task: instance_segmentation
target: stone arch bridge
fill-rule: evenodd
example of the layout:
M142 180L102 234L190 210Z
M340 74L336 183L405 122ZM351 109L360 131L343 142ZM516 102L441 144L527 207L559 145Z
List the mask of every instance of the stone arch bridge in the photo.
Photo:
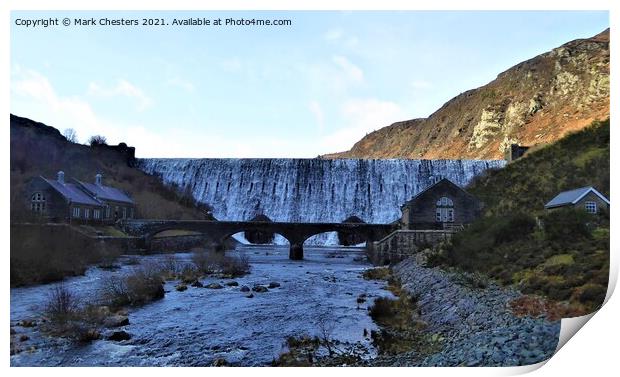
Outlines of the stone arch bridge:
M321 233L337 231L346 234L354 234L360 236L368 242L380 240L396 229L396 224L340 223L302 223L280 222L242 221L175 220L120 220L118 226L129 235L142 237L148 246L155 235L166 230L185 230L201 233L217 245L222 245L226 239L239 232L256 231L268 233L277 233L287 239L290 245L289 258L295 260L303 260L303 244L308 238Z

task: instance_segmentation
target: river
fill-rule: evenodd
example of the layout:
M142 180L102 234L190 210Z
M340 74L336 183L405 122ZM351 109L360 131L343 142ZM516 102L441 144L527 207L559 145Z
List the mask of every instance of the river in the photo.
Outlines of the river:
M165 283L165 298L140 307L129 309L129 325L122 328L133 336L130 340L118 342L101 340L82 345L43 335L36 328L17 327L17 321L39 317L51 289L58 283L11 289L11 327L19 334L25 334L30 338L21 344L24 351L11 356L11 366L208 366L219 358L238 366L255 366L268 365L284 351L286 337L305 334L319 335L319 324L329 328L330 338L363 348L367 357L372 357L376 354L369 337L370 331L377 329L367 311L373 297L390 296L383 282L363 280L361 273L370 266L360 248L327 247L305 248L303 261L288 260L288 246L241 246L227 253L248 255L251 263L251 273L241 278L232 279L206 278L201 281L206 285L215 281L223 285L234 280L240 285L218 289L190 287L184 292L175 291L176 280ZM82 298L96 297L101 282L112 274L126 274L136 267L125 263L134 256L120 258L121 269L113 271L92 267L82 276L66 279L63 284ZM248 299L239 288L244 285L265 284L276 281L282 285ZM163 261L164 254L137 257L141 264ZM191 253L176 253L175 258L189 263ZM371 299L359 305L356 300L360 294L365 294Z

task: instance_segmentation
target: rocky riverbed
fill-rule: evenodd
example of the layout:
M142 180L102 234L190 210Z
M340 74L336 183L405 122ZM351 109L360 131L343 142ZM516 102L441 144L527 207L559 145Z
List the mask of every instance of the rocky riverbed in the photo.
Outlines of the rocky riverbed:
M414 257L393 266L393 275L401 281L404 290L417 299L417 305L421 319L427 323L427 331L443 338L443 346L440 352L430 355L421 355L411 352L393 356L384 356L377 358L366 364L376 366L513 366L534 364L550 358L556 349L559 337L560 321L549 321L544 318L518 317L509 310L508 303L521 295L519 292L479 280L475 276L449 272L436 268L425 268Z

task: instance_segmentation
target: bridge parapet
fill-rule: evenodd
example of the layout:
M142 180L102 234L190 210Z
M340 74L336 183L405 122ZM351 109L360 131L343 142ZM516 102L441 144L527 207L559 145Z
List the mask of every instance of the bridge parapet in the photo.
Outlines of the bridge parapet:
M229 237L237 233L251 231L267 232L280 234L290 242L290 259L303 259L303 244L309 238L317 234L334 231L358 234L369 242L380 239L394 230L395 224L340 223L297 223L253 221L220 221L198 220L123 220L116 224L128 234L143 237L147 245L157 233L167 230L187 230L202 233L220 246Z

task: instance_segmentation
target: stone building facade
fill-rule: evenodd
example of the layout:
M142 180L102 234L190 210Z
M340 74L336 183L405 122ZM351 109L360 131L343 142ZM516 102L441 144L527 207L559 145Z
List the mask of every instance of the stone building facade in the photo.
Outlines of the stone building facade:
M593 187L589 186L561 192L545 205L546 210L553 210L563 208L569 208L582 209L587 212L593 214L598 214L604 211L608 211L610 207L610 201L606 197Z
M64 172L60 171L55 179L49 179L41 176L32 178L26 186L24 193L25 206L34 214L42 217L51 222L106 223L110 223L123 218L134 218L135 204L129 195L118 189L103 185L101 175L97 175L94 185L76 180L66 181Z
M480 216L482 208L481 202L476 198L457 185L447 179L442 179L418 194L402 206L401 229L438 229L457 228L470 223Z

